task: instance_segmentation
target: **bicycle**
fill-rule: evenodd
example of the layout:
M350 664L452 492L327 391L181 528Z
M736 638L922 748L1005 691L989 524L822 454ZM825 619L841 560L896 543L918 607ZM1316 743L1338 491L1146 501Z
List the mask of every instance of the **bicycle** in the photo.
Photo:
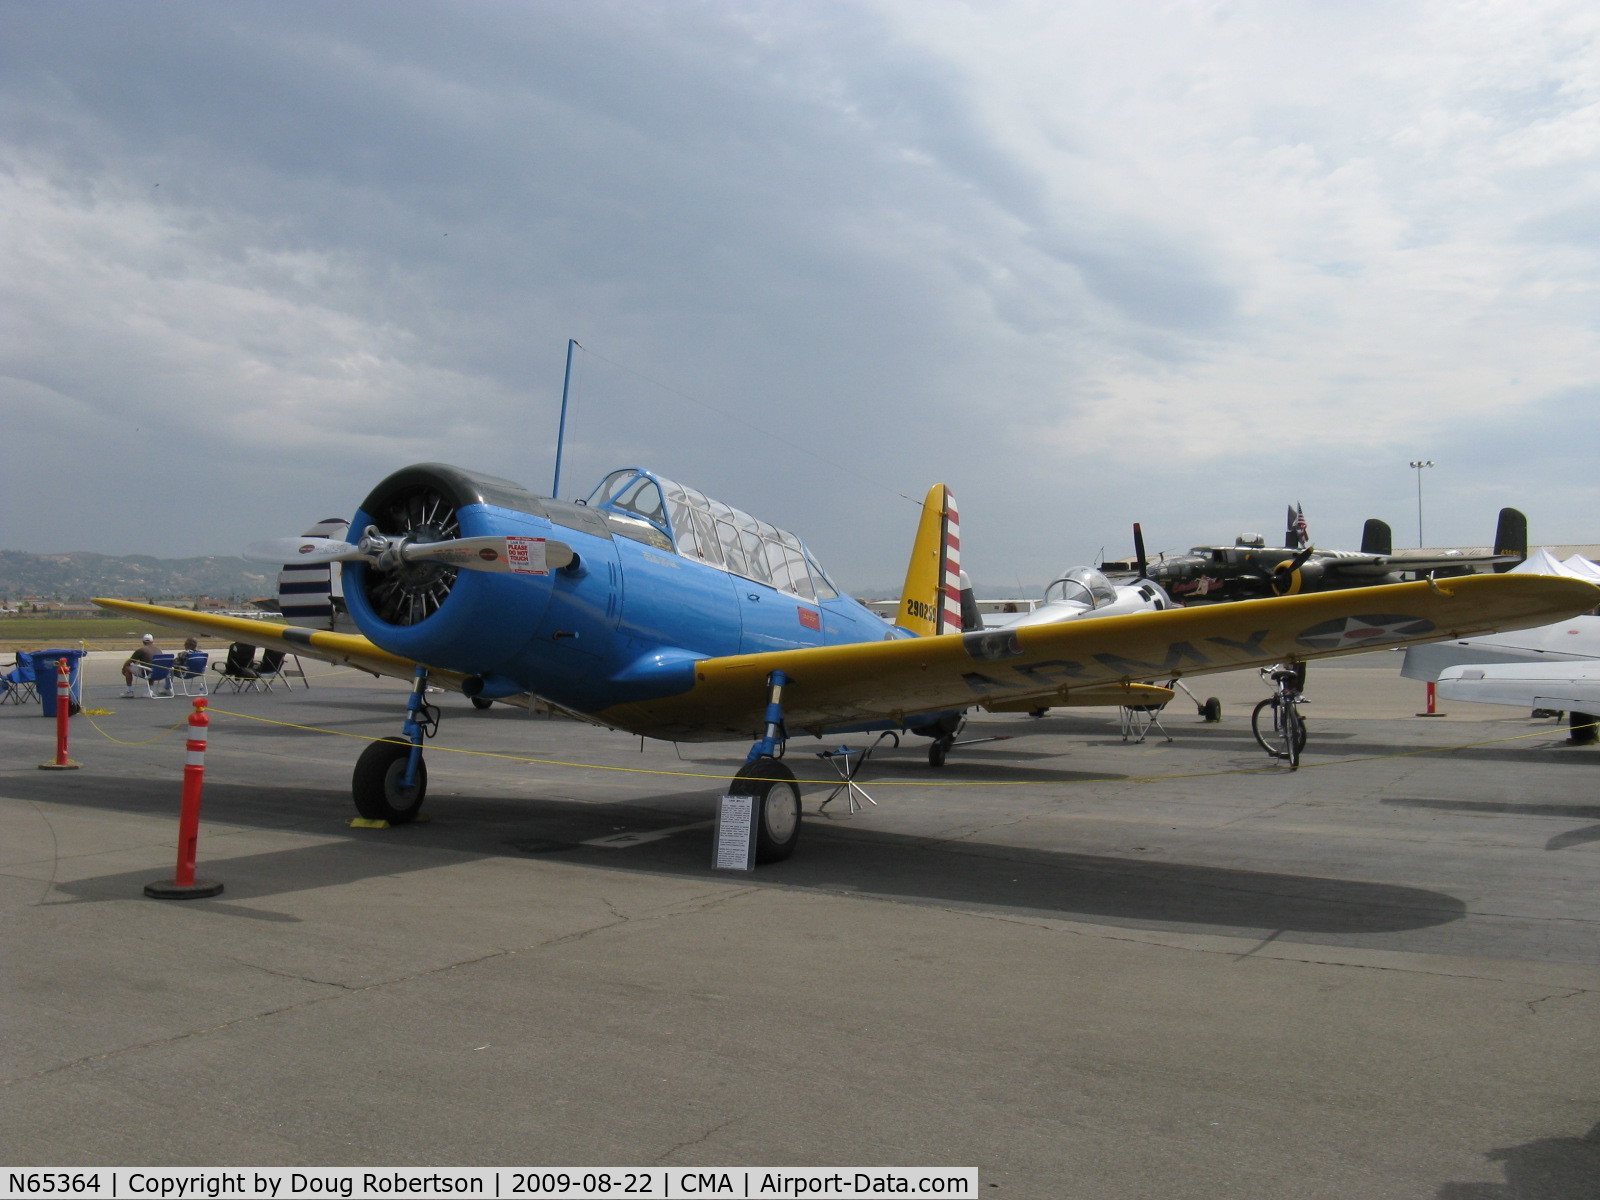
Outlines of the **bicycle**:
M1271 757L1286 759L1291 770L1296 770L1307 739L1306 724L1297 707L1305 701L1302 692L1305 675L1304 664L1278 664L1260 669L1260 674L1274 689L1273 694L1261 700L1254 708L1251 718L1251 728L1256 741ZM1263 714L1269 712L1271 717L1264 721Z

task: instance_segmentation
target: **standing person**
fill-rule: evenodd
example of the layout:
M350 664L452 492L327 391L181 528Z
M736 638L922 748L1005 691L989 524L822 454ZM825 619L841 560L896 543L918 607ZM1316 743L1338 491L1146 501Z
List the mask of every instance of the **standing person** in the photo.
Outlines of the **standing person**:
M125 684L124 698L133 697L135 693L133 683L134 663L142 663L147 667L153 663L154 657L159 651L152 634L143 634L141 644L123 664L122 671Z

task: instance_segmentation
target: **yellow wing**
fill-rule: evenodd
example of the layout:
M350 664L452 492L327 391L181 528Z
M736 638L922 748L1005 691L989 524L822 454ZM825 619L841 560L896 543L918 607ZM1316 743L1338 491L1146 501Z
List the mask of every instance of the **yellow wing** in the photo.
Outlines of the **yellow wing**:
M781 668L788 677L783 709L789 730L819 733L829 727L885 720L900 721L919 713L981 705L1007 708L1070 704L1073 691L1119 683L1166 679L1552 623L1600 605L1600 588L1579 580L1506 574L1345 590L1001 630L724 657L698 662L694 687L683 694L610 708L596 715L607 724L654 736L690 741L748 737L760 724L769 672Z
M377 676L412 679L417 662L383 651L363 636L314 630L269 621L205 613L116 599L97 598L94 602L100 606L194 633L221 637L358 669ZM464 674L430 669L429 682L459 690ZM527 704L527 696L505 698L504 703Z
M1087 703L1117 703L1121 684L1139 683L1548 624L1600 606L1600 589L1579 579L1505 574L1347 590L1000 630L710 658L697 663L695 685L682 694L606 708L590 718L639 734L689 742L749 738L762 723L769 674L779 668L789 676L783 705L789 730L821 733L829 727L912 717L924 713L978 706L1004 710ZM99 605L190 631L264 645L385 676L410 679L417 663L380 649L364 637L117 600L96 600ZM459 690L464 675L430 668L430 679Z

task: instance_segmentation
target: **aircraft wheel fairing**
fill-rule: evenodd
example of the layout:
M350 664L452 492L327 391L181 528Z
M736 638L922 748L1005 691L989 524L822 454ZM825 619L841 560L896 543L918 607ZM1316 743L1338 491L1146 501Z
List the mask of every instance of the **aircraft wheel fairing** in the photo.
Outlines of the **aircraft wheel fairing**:
M412 744L402 738L390 737L370 744L359 757L353 773L352 790L355 805L361 817L368 820L382 820L394 825L415 821L426 794L427 774L425 761L419 761L416 780L410 788L401 788L400 781L404 775Z
M782 861L792 854L799 838L801 821L799 786L788 767L776 759L763 757L741 767L729 789L728 795L755 796L757 833L755 863L760 864Z

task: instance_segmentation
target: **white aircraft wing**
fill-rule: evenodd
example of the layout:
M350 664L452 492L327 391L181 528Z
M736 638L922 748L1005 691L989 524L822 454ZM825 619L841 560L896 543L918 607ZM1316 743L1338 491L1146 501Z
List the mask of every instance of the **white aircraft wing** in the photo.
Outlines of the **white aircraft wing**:
M1440 675L1437 685L1438 695L1449 700L1568 711L1600 712L1600 662L1587 661L1455 666L1448 668Z
M1456 666L1521 663L1547 663L1600 658L1600 616L1584 614L1547 626L1413 646L1406 649L1401 674L1407 678L1425 681L1438 680L1445 669Z

